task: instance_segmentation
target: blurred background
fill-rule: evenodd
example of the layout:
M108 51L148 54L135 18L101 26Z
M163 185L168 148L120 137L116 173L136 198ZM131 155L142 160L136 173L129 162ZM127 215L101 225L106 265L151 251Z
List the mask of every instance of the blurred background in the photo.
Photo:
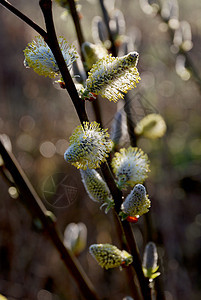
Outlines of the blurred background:
M152 206L150 212L154 230L153 237L158 249L162 286L167 300L187 299L196 300L201 299L201 142L201 99L200 95L201 83L185 65L185 56L182 56L182 51L186 53L195 66L199 76L201 67L201 2L197 0L180 0L173 19L188 22L193 36L181 51L179 31L175 37L174 22L170 23L165 10L162 15L156 15L152 6L145 6L158 1L117 1L107 1L108 9L112 14L114 4L123 14L126 28L122 35L126 36L140 55L138 68L142 79L139 85L130 95L134 118L136 122L148 113L160 113L166 121L167 127L166 135L158 141L140 138L138 144L149 156L151 173L146 183ZM79 171L64 161L63 155L69 144L69 137L74 129L79 123L75 110L65 90L61 90L51 79L43 78L30 69L26 69L23 64L24 58L23 51L37 34L19 19L1 6L0 11L1 24L0 29L0 133L9 136L14 154L47 208L56 215L58 226L62 234L69 223L83 222L87 229L87 245L78 258L97 289L102 298L119 300L129 294L129 287L124 272L117 269L106 271L102 270L88 253L88 247L94 243L112 243L118 246L118 240L115 231L112 213L104 214L96 203L92 202L87 195L82 184ZM6 182L0 177L0 292L9 299L49 300L66 299L82 299L76 285L63 264L57 252L22 203L12 195ZM80 15L85 40L94 43L91 21L96 16L102 16L99 1L95 0L87 1L82 0ZM64 17L62 8L54 3L53 7L57 34L63 36L79 49L72 20L70 14ZM44 22L37 1L11 0L12 4L22 11L44 28ZM122 103L111 103L105 99L99 99L104 127L110 130L117 111L122 109ZM142 216L133 227L141 255L149 236ZM87 102L87 110L90 120L95 119L92 103ZM52 190L51 182L55 182L58 189ZM161 1L167 6L176 1Z

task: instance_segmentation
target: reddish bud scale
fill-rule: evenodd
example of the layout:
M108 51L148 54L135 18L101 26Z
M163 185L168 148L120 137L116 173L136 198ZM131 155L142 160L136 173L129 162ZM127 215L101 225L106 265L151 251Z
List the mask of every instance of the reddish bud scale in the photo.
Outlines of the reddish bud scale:
M94 102L92 101L96 100L97 96L95 93L91 92L90 91L90 96L85 99L85 100L89 100L87 101Z
M116 40L115 42L115 46L118 47L120 47L122 43L120 40Z
M122 269L123 268L126 268L127 267L125 262L124 260L121 264Z
M83 13L82 15L79 11L78 14L79 20L82 20L83 18Z
M126 219L127 221L133 223L137 223L138 222L138 218L136 217L128 216Z
M59 84L62 89L65 89L66 87L65 82L61 81L60 80Z

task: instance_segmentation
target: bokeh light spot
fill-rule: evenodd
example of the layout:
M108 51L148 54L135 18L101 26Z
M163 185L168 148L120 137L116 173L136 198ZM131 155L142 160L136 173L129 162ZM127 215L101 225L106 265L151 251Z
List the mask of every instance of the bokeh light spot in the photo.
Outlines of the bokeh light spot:
M40 152L44 157L49 158L53 157L55 155L56 149L56 148L53 143L49 141L47 141L43 142L40 146Z
M53 298L51 293L46 290L40 290L37 295L37 300L52 300Z
M64 154L64 153L68 147L69 146L69 142L64 139L60 139L56 142L55 147L56 145L56 152L59 154L63 156Z
M35 121L32 117L28 115L24 115L23 118L22 116L19 122L19 125L20 129L21 129L26 132L29 132L34 129L35 125Z
M17 199L19 195L17 190L14 186L10 186L12 187L9 187L8 192L11 197L11 198L16 199Z
M29 135L25 133L23 133L19 135L16 142L17 146L21 149L28 152L31 152L35 146L35 142L33 138Z

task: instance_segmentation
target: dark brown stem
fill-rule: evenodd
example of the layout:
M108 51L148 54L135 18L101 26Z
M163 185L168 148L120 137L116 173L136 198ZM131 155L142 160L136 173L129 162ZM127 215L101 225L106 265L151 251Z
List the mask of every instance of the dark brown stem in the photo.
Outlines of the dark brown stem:
M129 268L126 268L126 273L128 280L128 284L130 281L129 287L131 292L134 299L138 300L142 299L141 296L139 284L139 282L137 279L136 273L134 268ZM121 249L125 249L126 251L130 252L130 248L128 246L126 239L125 234L122 234L122 224L115 210L113 210L113 217L115 225L115 226L119 240L120 245Z
M137 143L137 138L134 131L135 125L133 118L133 116L131 106L131 100L129 96L129 92L128 94L125 94L124 99L125 101L124 106L124 110L126 114L127 118L127 124L128 132L130 140L130 143L132 147L136 147Z
M81 52L82 57L82 61L84 61L84 58L82 54L82 45L84 42L84 38L82 30L80 25L79 16L77 12L76 5L75 6L75 1L73 0L68 0L69 5L70 7L71 13L75 27L78 40Z
M80 20L76 7L75 2L76 1L72 0L67 1L69 2L71 13L75 27L80 49L82 61L83 63L85 60L82 50L82 45L85 41L84 38L80 24ZM96 120L100 125L102 127L103 127L101 115L100 110L99 102L97 100L92 102L92 106L94 111ZM87 71L85 67L85 71L87 75Z
M106 162L101 165L101 170L106 181L112 196L115 202L115 210L117 213L117 215L120 211L121 206L122 202L122 193L117 187L114 180L113 175L111 172L110 168L108 166L107 162Z
M126 239L130 248L130 253L131 253L133 257L133 261L132 265L133 265L139 280L140 285L142 294L144 298L144 299L149 300L147 299L151 300L151 290L149 286L149 280L146 278L145 277L142 268L142 264L139 252L134 236L130 223L126 221L123 221L122 224L123 228L125 233Z
M92 102L92 106L94 111L95 116L95 120L99 123L101 128L103 128L103 125L101 113L99 101L99 98L96 99L96 100Z
M44 38L46 38L47 33L39 26L29 18L17 9L11 4L6 0L0 0L0 4L1 4L14 14L30 26L34 29Z
M56 34L53 20L52 9L52 1L50 0L40 0L39 3L44 16L47 31L47 35L46 42L52 51L53 54L57 63L63 79L65 83L66 88L69 94L74 105L79 118L81 123L83 123L83 121L88 121L88 119L85 108L85 102L80 99L75 86L69 72L62 54L59 46Z
M46 210L39 198L20 168L12 157L7 152L0 142L0 152L8 169L12 175L19 191L22 196L36 212L38 217L40 218L50 237L60 253L66 265L70 266L70 270L77 282L81 290L87 299L98 299L92 287L91 283L87 281L81 268L64 246L56 230L54 222L50 222L46 215ZM84 102L80 99L65 62L58 43L53 21L52 10L52 0L40 0L39 3L43 13L46 25L47 33L41 32L45 40L52 51L57 63L66 86L66 88L72 100L81 123L88 120L87 114L86 114ZM122 222L122 234L125 234L130 250L134 257L136 269L136 272L138 276L143 296L145 300L151 300L150 296L148 292L148 286L143 275L142 268L140 264L141 263L137 254L137 249L133 234L129 224L126 222ZM115 209L118 215L122 201L122 193L116 186L113 176L107 164L103 164L101 168L115 202ZM22 15L17 13L19 17L33 28L37 28L33 23L29 21ZM0 0L2 5L6 6L4 2L8 2ZM116 48L112 54L115 55ZM103 0L99 2L103 4Z
M108 15L108 13L105 7L104 2L103 0L99 0L102 11L105 24L108 32L109 38L111 42L111 50L110 48L112 55L116 57L117 55L116 47L115 46L114 39L111 32L109 25L109 21L110 19Z
M126 240L130 239L128 242L129 245L132 245L131 252L134 258L135 258L133 264L135 269L138 276L138 280L139 280L142 291L142 293L145 299L151 299L151 290L149 287L149 281L145 278L142 270L142 266L141 259L139 253L132 230L130 225L126 220L123 224L124 230L126 234ZM130 138L130 142L132 147L136 147L137 145L137 138L134 131L135 125L132 115L131 106L129 96L125 95L125 99L124 110L126 114L127 118L127 122L128 132ZM149 228L147 220L149 219L145 218L147 231L152 234L151 229L153 228ZM130 238L133 234L133 238L131 239ZM146 216L148 215L147 213Z
M145 223L145 236L144 240L145 244L149 242L150 241L154 241L155 243L156 237L156 232L155 232L152 220L152 216L150 211L149 213L147 213L143 215Z
M190 70L194 77L195 81L198 86L201 92L201 78L191 58L190 59L190 55L187 52L183 51L180 50L180 53L184 55L186 59L186 67Z
M130 225L127 221L123 221L121 224L122 235L125 235L127 244L127 247L129 251L132 255L133 257L133 261L132 265L134 266L140 285L142 294L144 298L144 300L151 300L151 291L149 287L149 283L146 278L145 278L142 270L142 266L138 248L137 247L133 233ZM119 214L122 202L122 192L117 188L111 172L109 168L105 162L104 164L102 164L101 170L109 188L113 198L115 202L115 207L114 207L116 214L116 215L119 220L118 214Z
M52 51L54 55L60 70L63 79L67 88L67 90L72 100L76 110L79 118L81 122L89 120L86 114L85 107L85 102L80 99L65 62L58 43L54 26L52 14L52 0L43 0L39 1L41 8L43 12L46 24L47 33L40 27L26 16L14 7L6 0L0 0L0 4L1 4L8 9L26 23L38 32L45 40Z
M47 211L41 200L13 155L6 150L1 141L0 142L0 153L4 162L5 166L9 171L13 178L17 189L18 189L20 196L24 202L29 207L29 211L33 212L41 221L46 232L61 256L63 260L69 271L78 285L82 293L86 299L92 299L96 300L99 298L96 294L93 286L78 261L64 245L61 238L60 234L56 228L55 222L52 218L48 217Z

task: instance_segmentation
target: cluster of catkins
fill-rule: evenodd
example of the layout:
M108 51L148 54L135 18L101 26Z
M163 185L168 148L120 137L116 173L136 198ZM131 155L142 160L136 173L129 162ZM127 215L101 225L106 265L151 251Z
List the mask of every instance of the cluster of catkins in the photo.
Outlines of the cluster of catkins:
M76 128L70 138L70 144L64 155L65 160L79 169L84 186L89 196L93 201L98 202L105 207L106 214L115 204L115 200L112 196L106 182L97 170L101 165L118 145L118 136L121 135L121 122L116 122L111 139L107 129L102 129L97 122L85 122ZM85 58L85 69L89 70L87 79L81 80L80 74L80 83L76 85L77 90L80 97L80 101L87 100L95 100L98 95L116 103L119 99L123 99L125 94L139 83L140 78L137 66L139 54L134 51L120 57L114 57L108 53L103 40L101 43L93 44L85 42L82 47L82 51ZM114 175L117 188L125 192L129 187L131 191L122 202L120 216L122 220L126 220L132 222L136 222L139 217L149 211L150 203L145 187L143 184L149 171L149 161L147 155L140 149L136 147L130 147L126 148L121 148L118 152L114 153L110 163ZM38 36L33 42L28 44L27 48L24 51L25 59L24 63L26 67L31 68L40 75L47 76L51 78L59 78L58 82L62 83L62 79L59 68L52 52L42 37ZM113 245L105 244L95 244L90 246L90 252L96 259L99 264L106 269L116 267L128 266L133 260L132 256L124 250L122 251ZM135 134L139 136L142 135L149 138L156 138L160 137L164 134L166 127L164 121L160 115L152 114L147 116L138 123L135 129ZM69 44L63 37L59 37L58 41L68 69L71 73L73 64L78 57L75 47ZM65 1L56 1L65 8ZM100 24L100 20L96 20L98 27Z

